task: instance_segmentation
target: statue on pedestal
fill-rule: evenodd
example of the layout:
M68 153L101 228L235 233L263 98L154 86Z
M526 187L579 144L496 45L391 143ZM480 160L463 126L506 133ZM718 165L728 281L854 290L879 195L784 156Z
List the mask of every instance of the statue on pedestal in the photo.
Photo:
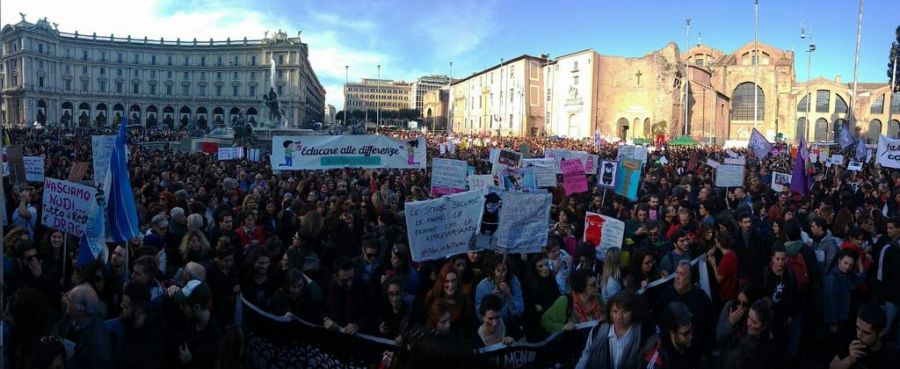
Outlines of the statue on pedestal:
M277 99L277 94L274 89L270 87L270 91L265 95L263 95L263 98L267 107L269 111L269 115L268 117L269 121L276 124L282 120L282 116Z

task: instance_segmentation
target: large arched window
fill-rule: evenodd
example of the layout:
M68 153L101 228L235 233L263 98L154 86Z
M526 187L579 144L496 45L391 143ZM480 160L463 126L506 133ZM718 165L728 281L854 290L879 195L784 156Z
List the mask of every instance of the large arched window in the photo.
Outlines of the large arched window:
M879 96L872 102L870 109L870 113L873 114L883 114L884 110L884 103L885 95L883 94Z
M829 112L830 106L830 98L831 92L828 90L819 90L816 92L816 96L815 111L818 113L825 113Z
M621 139L626 139L629 126L628 120L623 117L618 119L617 124L618 133Z
M879 119L874 119L870 121L867 135L867 143L872 144L877 143L878 139L881 132L882 123Z
M897 114L900 113L900 92L895 92L891 100L891 113Z
M814 140L818 142L821 141L826 141L828 137L828 122L825 118L820 118L816 121L815 125Z
M737 86L734 91L732 98L732 120L754 121L754 119L763 120L764 118L765 96L762 89L757 86L755 90L757 93L757 102L756 117L754 117L754 84L751 82L746 82Z
M888 137L895 138L897 138L900 134L900 121L899 121L895 119L890 121L888 129Z
M806 118L802 117L797 119L795 137L797 141L798 143L801 137L808 140L808 137L806 137L807 133L807 122Z
M803 97L797 107L797 111L800 112L808 112L809 94L807 94L807 95Z
M848 111L848 107L847 103L840 95L836 94L835 95L835 113L847 113Z

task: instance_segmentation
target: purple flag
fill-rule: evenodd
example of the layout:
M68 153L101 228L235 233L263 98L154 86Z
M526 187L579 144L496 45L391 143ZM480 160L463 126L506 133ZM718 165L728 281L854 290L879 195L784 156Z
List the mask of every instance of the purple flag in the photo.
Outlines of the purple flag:
M790 187L792 192L799 193L803 195L807 194L811 190L812 184L812 180L807 173L806 166L806 160L809 156L805 142L802 137L798 154L795 159L795 163L793 168Z
M772 145L759 131L754 128L751 135L749 143L749 147L752 152L757 159L764 159L772 149Z

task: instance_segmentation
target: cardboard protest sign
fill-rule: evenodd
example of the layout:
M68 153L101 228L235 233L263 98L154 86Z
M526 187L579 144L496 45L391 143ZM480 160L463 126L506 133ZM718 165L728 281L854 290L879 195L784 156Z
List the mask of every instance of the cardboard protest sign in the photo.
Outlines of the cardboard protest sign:
M485 199L481 191L469 191L461 193L447 195L437 199L406 203L404 207L412 258L416 262L438 259L467 252L471 241L478 229Z
M585 218L585 228L584 239L596 248L600 257L605 256L607 250L611 248L621 248L624 237L625 225L623 221L614 218L591 212L587 212Z
M831 157L831 163L832 165L843 166L843 163L844 159L843 155L833 154Z
M719 167L721 165L720 163L716 161L711 159L707 159L706 165L707 165L715 169Z
M862 169L862 162L856 161L850 161L847 168L851 171L861 171Z
M24 164L26 181L31 182L43 182L45 174L45 162L43 157L37 156L24 156Z
M69 182L81 182L87 172L89 165L87 162L75 162L72 167L69 174L68 179ZM108 168L108 162L107 165ZM96 178L96 172L95 175ZM96 179L95 182L96 185Z
M717 168L715 183L716 187L738 187L743 185L745 167L740 165L722 165Z
M9 173L8 175L12 183L24 183L26 180L24 158L24 145L12 145L7 148L7 162Z
M639 160L631 159L624 159L618 162L618 166L616 172L615 189L615 193L626 197L633 201L637 201L637 194L642 171L642 165Z
M42 207L42 224L80 238L84 233L91 208L95 200L95 188L57 179L47 178L44 183Z
M788 173L772 172L772 180L771 187L773 191L778 192L783 192L785 187L789 187L791 181L792 175Z
M587 181L582 164L579 160L563 160L560 164L563 174L564 188L566 196L577 193L587 192L588 188Z
M746 157L742 156L737 156L739 157L731 158L724 158L724 164L731 165L746 165Z
M540 253L546 245L548 236L550 207L552 203L552 194L545 192L504 192L499 194L501 201L499 213L499 225L495 234L496 247L500 250L512 253Z
M557 179L556 175L555 162L553 158L541 158L539 159L523 159L523 165L526 167L532 168L536 183L538 187L555 187L557 184Z
M467 186L469 190L479 190L486 191L489 186L495 186L493 175L469 175L467 178Z
M648 159L648 148L641 146L635 146L634 149L633 154L633 158L637 160L641 161L642 164L646 164L646 163Z
M112 153L115 145L116 135L96 135L91 137L92 143L92 160L94 175L94 180L95 184L103 183L107 174Z
M502 184L505 189L513 191L534 190L538 189L535 178L533 167L528 167L524 168L508 169L501 173Z
M509 168L518 168L522 159L522 154L518 152L502 149L499 153L496 163L497 163L504 167Z
M218 150L217 156L220 161L240 159L243 157L243 147L219 147Z
M466 179L467 162L460 160L434 158L432 161L432 178L431 191L432 195L437 196L457 193L465 191L467 183Z
M600 165L599 172L597 176L597 185L602 188L613 189L615 188L617 174L618 164L616 161L608 160L603 160Z

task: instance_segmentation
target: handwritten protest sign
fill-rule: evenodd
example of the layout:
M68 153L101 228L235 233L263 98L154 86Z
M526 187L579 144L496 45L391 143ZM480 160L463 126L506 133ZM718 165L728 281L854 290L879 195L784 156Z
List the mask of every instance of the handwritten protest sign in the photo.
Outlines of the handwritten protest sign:
M95 188L57 179L47 178L44 183L44 188L42 206L42 224L75 236L81 237L87 224L91 207L95 200Z
M219 147L217 155L218 156L218 160L222 161L229 160L241 159L243 155L243 147Z
M418 262L442 258L448 256L464 253L468 251L470 242L478 229L485 199L481 191L470 191L448 195L437 199L406 203L404 208L408 231L408 237L413 261Z
M467 177L467 185L469 190L479 190L486 191L489 186L495 186L494 177L491 175L471 175Z
M715 184L718 187L737 187L743 185L745 167L738 165L720 165L717 169Z
M499 223L495 234L495 246L501 251L505 250L514 253L534 253L541 252L547 241L549 225L549 214L552 201L552 194L545 192L510 192L504 191L499 194L502 204L499 211Z
M92 160L94 175L94 180L95 184L100 184L105 180L111 157L115 145L116 135L96 135L91 137L92 141Z
M739 157L729 158L724 158L724 164L731 165L746 165L746 157L742 156L737 156Z
M862 162L856 161L850 161L848 164L848 170L853 171L861 171L862 169Z
M555 162L553 158L542 158L538 159L523 159L523 165L533 169L535 180L538 187L555 187L557 183L556 171L555 166Z
M44 178L45 172L44 173L45 165L44 158L39 156L25 156L24 161L25 177L28 182L43 182Z
M832 165L843 166L843 163L844 159L843 155L833 154L831 157L831 163Z
M608 249L613 248L621 248L624 237L625 225L621 220L595 213L587 212L585 218L585 224L584 239L594 245L602 259Z
M460 160L434 158L432 162L432 178L431 191L432 195L437 196L463 192L465 191L467 183L466 179L467 173L467 162Z
M600 188L614 189L615 187L618 164L616 161L607 160L603 160L600 165L599 172L597 178L597 183Z
M580 160L563 160L560 164L563 174L564 188L566 196L577 193L587 192L588 190L587 180L585 176L584 169Z

